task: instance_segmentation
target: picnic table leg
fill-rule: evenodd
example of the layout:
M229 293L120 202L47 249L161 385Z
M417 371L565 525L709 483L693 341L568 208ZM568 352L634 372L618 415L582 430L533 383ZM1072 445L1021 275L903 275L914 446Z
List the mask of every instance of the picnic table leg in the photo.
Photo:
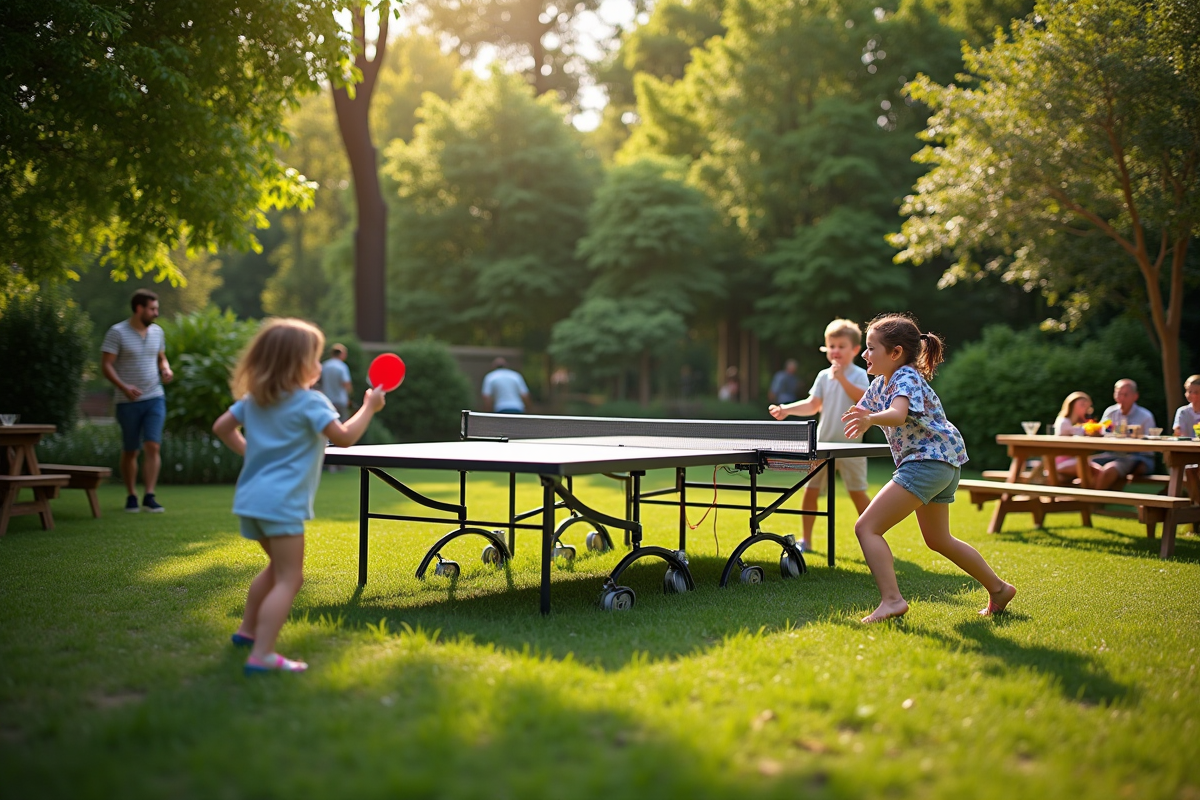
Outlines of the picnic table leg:
M34 500L42 524L43 530L50 530L54 529L55 525L50 504L50 491L45 488L33 488Z
M5 487L0 488L4 493L3 497L0 501L0 537L6 533L8 523L12 516L12 508L15 502L17 491L15 487Z
M1079 478L1081 487L1087 489L1093 488L1092 484L1091 467L1089 457L1085 454L1081 454L1077 459L1076 473ZM1091 512L1090 506L1084 504L1080 510L1082 523L1084 527L1092 527Z
M1003 522L1008 510L1009 494L1001 494L996 503L988 528L988 533L995 534L1001 531ZM1025 456L1024 451L1014 450L1012 463L1006 483L1015 484L1019 482L1020 475Z
M1165 559L1173 556L1177 524L1176 519L1176 512L1172 509L1167 509L1163 525L1163 535L1160 550L1160 558Z

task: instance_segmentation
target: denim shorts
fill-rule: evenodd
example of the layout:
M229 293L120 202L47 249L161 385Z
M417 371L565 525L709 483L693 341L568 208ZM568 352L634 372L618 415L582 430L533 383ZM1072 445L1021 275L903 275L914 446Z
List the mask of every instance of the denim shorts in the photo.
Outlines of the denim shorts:
M239 516L241 537L257 541L272 537L304 535L304 523L299 521L291 522L278 522L243 516Z
M142 441L157 443L161 443L166 413L165 395L126 403L115 404L115 414L123 435L123 451L128 452L136 452L142 448Z
M920 499L924 504L935 503L953 503L960 478L961 469L947 462L931 460L916 460L902 463L893 474L893 481Z

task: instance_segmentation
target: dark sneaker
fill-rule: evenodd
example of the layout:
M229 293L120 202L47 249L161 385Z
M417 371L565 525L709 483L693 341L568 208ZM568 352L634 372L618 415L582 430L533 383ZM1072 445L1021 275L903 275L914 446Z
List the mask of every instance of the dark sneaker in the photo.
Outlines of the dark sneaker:
M128 495L124 510L128 513L139 513L141 509L140 509L136 495Z
M165 508L156 501L154 494L146 494L143 499L143 503L142 504L146 511L153 513L161 513L165 511Z

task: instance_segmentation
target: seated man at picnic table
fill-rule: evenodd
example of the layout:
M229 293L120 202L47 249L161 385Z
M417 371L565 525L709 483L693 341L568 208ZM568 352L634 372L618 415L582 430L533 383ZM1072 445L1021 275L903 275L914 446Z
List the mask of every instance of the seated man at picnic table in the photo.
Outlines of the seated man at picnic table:
M1123 422L1126 430L1133 425L1141 426L1143 434L1156 425L1153 414L1136 403L1139 396L1137 384L1131 379L1121 379L1114 385L1114 404L1105 409L1102 419L1111 420L1114 430L1120 429ZM1149 474L1155 471L1155 457L1153 452L1103 452L1094 457L1094 463L1101 465L1114 464L1121 478L1131 475Z

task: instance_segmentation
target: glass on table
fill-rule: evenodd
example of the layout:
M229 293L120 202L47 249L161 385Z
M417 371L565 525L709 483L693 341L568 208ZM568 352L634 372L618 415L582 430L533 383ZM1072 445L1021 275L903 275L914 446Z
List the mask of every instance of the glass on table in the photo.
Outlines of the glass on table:
M1147 429L1148 437L1155 438L1159 438L1162 434L1164 428L1158 427L1152 427Z
M1038 421L1022 421L1021 425L1026 435L1031 436L1037 435L1038 432L1041 427L1041 423Z
M0 425L7 426L15 425L19 420L20 416L17 414L0 414Z

